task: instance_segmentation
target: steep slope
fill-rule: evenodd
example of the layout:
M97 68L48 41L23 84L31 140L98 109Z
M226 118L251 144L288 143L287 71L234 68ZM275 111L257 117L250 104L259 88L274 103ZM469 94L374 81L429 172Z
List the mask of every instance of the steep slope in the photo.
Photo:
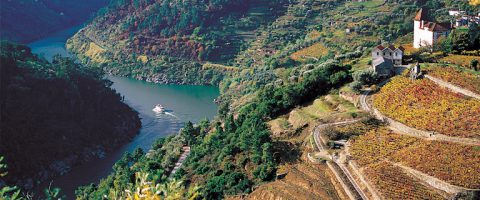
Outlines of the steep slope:
M2 42L0 46L1 79L0 90L0 155L5 156L9 172L7 183L14 183L26 189L30 189L40 182L59 174L66 173L73 166L90 159L102 156L111 149L128 141L136 135L140 126L140 121L136 112L122 102L122 97L109 87L112 83L102 78L102 74L75 64L72 60L57 57L52 64L33 55L28 47Z
M211 1L197 2L173 0L151 1L140 0L136 1L113 1L105 13L100 15L91 23L68 41L67 48L76 55L82 62L102 67L112 74L130 76L155 82L189 84L219 84L212 76L222 76L220 72L213 70L203 70L200 64L206 61L214 61L224 63L233 58L245 43L254 39L255 30L261 25L265 25L283 11L284 0L269 1L265 0L256 1L242 0Z
M21 42L29 42L69 27L83 22L92 16L92 14L102 7L107 5L108 0L10 0L0 2L0 34L1 38Z

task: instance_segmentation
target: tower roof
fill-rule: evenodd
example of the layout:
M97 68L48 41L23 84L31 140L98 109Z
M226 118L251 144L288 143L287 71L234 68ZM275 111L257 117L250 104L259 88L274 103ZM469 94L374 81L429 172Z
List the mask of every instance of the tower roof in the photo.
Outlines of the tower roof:
M420 20L428 21L428 10L423 8L421 8L417 13L414 19L416 21L422 21Z

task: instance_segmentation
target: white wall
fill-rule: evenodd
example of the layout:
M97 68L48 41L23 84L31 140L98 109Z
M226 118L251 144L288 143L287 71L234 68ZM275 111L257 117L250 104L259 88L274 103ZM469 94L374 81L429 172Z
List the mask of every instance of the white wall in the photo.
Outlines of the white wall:
M432 32L425 28L420 28L421 22L419 21L415 21L414 24L414 42L413 47L415 48L419 48L422 46L428 45L432 45L433 43L433 32Z
M375 59L382 56L382 51L380 49L376 48L375 47L372 51L372 60L376 60Z

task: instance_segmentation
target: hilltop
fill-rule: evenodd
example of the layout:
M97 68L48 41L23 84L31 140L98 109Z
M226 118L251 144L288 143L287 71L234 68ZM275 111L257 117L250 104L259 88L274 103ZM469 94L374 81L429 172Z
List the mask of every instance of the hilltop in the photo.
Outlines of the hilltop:
M0 35L2 39L6 39L17 42L28 43L51 34L68 28L74 25L78 25L91 18L96 11L106 5L107 5L108 0L64 0L60 1L56 0L16 0L12 1L1 1L0 11L2 15L0 18Z

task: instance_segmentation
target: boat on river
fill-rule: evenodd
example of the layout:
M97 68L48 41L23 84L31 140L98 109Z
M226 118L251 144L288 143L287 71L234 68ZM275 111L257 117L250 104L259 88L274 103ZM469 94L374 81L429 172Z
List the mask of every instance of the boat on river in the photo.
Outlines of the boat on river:
M165 107L164 107L160 104L158 104L151 110L157 113L164 113L165 111Z

